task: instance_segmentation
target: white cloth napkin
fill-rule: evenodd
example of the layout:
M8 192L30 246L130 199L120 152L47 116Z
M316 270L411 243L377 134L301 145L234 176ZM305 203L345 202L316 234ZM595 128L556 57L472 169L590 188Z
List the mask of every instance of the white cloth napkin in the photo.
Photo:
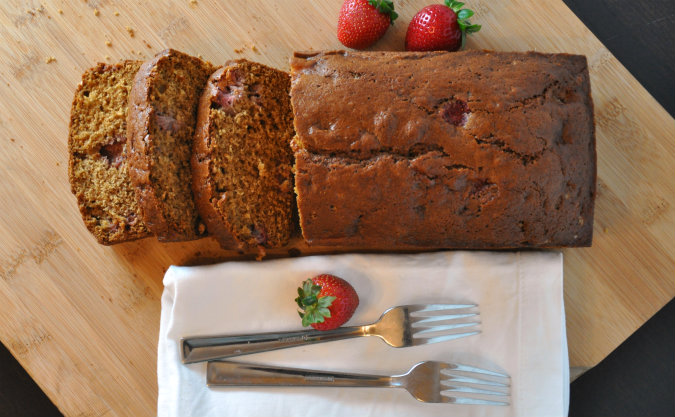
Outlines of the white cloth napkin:
M158 349L158 416L164 416L470 416L567 416L569 389L569 375L562 288L562 255L557 252L453 252L412 255L354 255L318 256L258 262L232 262L209 266L169 268L165 275ZM179 358L178 341L183 336L247 333L302 329L294 301L300 281L320 273L332 273L349 281L360 296L360 305L348 325L366 324L376 320L387 308L398 305L424 303L477 303L480 309L483 333L447 342L400 349L390 347L378 338L367 337L324 343L232 358L236 360L282 366L377 374L397 374L405 372L415 363L425 360L456 362L505 372L512 377L512 400L510 406L476 406L420 403L403 389L363 388L210 388L206 386L206 363L182 365Z

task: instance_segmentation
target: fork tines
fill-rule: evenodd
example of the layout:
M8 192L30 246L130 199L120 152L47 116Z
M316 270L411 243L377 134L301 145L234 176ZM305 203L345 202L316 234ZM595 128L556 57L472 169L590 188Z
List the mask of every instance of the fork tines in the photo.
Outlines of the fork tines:
M446 341L480 333L478 326L480 324L478 306L473 304L446 305L446 304L411 305L409 308L413 342L416 345L434 343Z
M441 375L441 394L442 402L461 404L498 405L509 405L510 397L510 378L508 375L464 365L456 364L440 370Z

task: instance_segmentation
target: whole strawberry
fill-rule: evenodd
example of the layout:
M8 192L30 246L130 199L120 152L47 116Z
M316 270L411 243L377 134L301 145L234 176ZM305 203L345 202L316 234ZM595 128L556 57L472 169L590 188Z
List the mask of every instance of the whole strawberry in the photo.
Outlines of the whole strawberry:
M303 282L302 287L298 288L298 296L295 300L301 310L299 314L302 319L302 325L306 327L310 325L317 330L328 330L337 328L349 320L359 304L359 299L353 287L346 281L338 277L328 274L322 274Z
M466 35L479 31L481 27L480 25L473 25L467 20L475 13L467 9L461 9L464 4L455 0L445 0L445 5L439 4L428 6L422 9L413 17L406 34L405 49L409 51L433 51L437 50L456 51L464 47Z
M337 33L338 40L347 47L355 49L364 49L371 45L381 38L389 27L398 16L394 9L393 1L388 0L345 0L340 11L338 20Z

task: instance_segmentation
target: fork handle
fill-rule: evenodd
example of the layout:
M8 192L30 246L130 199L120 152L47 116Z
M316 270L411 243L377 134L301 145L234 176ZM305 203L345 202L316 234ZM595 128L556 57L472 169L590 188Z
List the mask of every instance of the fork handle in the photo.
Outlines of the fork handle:
M181 361L186 364L274 350L310 344L350 338L364 336L365 332L363 326L355 327L342 327L332 330L324 331L312 330L235 335L219 336L209 336L182 338L180 342Z
M342 373L325 371L320 371L296 368L290 368L226 361L213 361L208 363L207 370L207 385L212 386L316 386L339 387L382 387L392 386L392 377L375 375Z

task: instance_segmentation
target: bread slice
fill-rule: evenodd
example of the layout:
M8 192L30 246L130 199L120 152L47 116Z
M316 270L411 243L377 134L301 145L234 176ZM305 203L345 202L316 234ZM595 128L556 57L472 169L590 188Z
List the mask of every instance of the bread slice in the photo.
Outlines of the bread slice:
M258 247L264 254L264 247L278 247L287 244L292 231L293 191L292 166L293 158L290 143L294 130L289 94L290 84L289 74L263 65L244 60L231 61L211 76L201 98L192 161L193 189L197 206L210 234L225 248Z
M190 160L199 99L209 76L216 69L210 63L169 48L142 65L135 78L129 100L127 157L129 161L131 181L134 185L145 223L160 241L179 241L196 239L205 235L206 228L200 219L192 198Z
M136 200L124 154L126 143L126 121L128 105L128 95L133 79L141 64L137 61L124 61L113 65L101 63L85 72L75 94L71 110L68 145L69 149L69 178L72 192L76 197L85 224L100 244L109 245L137 239L149 236L149 232L141 218L140 210Z

